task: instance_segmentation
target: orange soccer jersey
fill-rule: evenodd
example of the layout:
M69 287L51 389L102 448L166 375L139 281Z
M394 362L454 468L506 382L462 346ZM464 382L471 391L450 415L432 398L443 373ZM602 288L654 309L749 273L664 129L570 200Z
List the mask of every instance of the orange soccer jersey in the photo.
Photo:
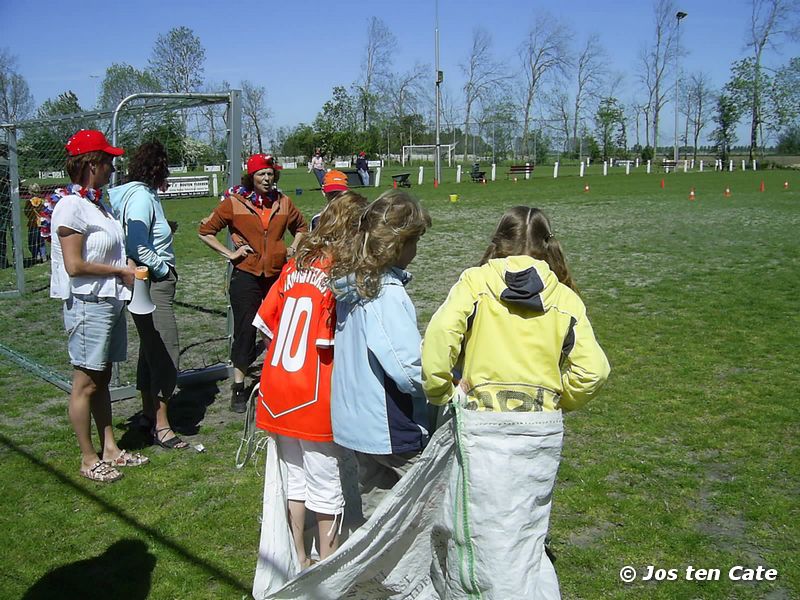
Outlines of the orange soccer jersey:
M283 435L314 441L333 441L330 411L330 385L333 362L333 343L335 323L335 300L328 286L327 264L317 260L309 269L297 270L294 260L290 260L284 267L277 282L273 286L259 309L253 324L271 339L261 376L259 399L256 410L256 423L259 428Z

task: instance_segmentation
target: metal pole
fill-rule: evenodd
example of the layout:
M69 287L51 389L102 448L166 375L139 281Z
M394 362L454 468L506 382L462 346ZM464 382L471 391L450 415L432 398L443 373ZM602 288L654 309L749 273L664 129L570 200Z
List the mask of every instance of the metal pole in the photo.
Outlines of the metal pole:
M10 127L7 133L7 140L9 160L9 192L12 223L13 254L16 277L17 294L23 295L25 291L24 258L23 252L22 223L20 207L19 188L18 152L17 143L17 127Z
M436 146L435 167L435 179L437 183L441 181L441 155L440 132L440 110L441 98L440 85L444 76L440 70L439 41L438 4L438 0L436 0L435 7L435 68L436 72L435 95L435 100L436 104L435 111L435 122L436 135L435 142Z
M687 13L679 11L676 14L677 25L676 23L676 46L675 63L676 71L675 94L674 121L674 154L673 158L677 165L679 157L679 143L678 132L679 110L680 67L679 65L680 51L680 21L687 16Z

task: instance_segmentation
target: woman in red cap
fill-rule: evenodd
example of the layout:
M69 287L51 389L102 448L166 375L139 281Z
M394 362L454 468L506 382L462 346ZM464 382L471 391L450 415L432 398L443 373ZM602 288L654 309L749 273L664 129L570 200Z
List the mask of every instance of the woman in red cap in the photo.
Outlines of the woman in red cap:
M109 389L112 362L125 361L127 352L127 330L123 306L131 297L135 269L126 260L124 234L122 228L102 202L102 187L107 184L114 169L113 158L125 152L111 145L99 130L81 130L65 144L69 156L65 167L73 183L47 196L45 204L43 223L45 232L52 233L52 255L50 296L63 300L64 323L68 334L68 350L74 370L69 405L69 417L77 437L82 456L81 475L95 481L112 483L123 476L118 467L138 466L149 462L145 456L119 449L114 437ZM91 417L99 430L102 460L94 448L91 437Z
M234 381L232 389L231 410L241 413L246 409L247 395L244 385L245 373L256 357L256 329L251 324L268 290L276 280L289 255L293 253L294 244L288 250L282 238L287 230L297 239L298 234L307 231L306 220L290 199L277 188L281 167L270 154L255 154L247 160L247 174L242 176L242 184L226 191L220 203L209 216L200 223L199 234L201 240L232 263L233 267L229 287L230 301L234 319L231 358L234 368ZM216 234L227 227L237 246L233 251L216 239Z

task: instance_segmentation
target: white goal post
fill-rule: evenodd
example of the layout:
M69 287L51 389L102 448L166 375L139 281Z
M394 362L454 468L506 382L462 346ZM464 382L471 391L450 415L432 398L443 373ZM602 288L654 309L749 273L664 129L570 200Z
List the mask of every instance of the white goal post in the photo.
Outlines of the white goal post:
M413 159L420 160L435 161L436 145L404 145L402 148L401 162L404 167L407 161L410 163ZM457 143L452 144L440 144L441 149L447 151L447 163L448 167L452 167L452 161Z

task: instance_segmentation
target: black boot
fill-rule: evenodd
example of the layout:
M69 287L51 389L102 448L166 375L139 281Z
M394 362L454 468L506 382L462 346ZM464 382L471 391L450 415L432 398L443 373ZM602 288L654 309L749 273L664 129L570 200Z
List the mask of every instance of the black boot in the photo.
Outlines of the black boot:
M231 411L238 413L242 413L246 412L248 396L247 391L245 388L244 383L234 383L232 386L231 402L230 407Z

